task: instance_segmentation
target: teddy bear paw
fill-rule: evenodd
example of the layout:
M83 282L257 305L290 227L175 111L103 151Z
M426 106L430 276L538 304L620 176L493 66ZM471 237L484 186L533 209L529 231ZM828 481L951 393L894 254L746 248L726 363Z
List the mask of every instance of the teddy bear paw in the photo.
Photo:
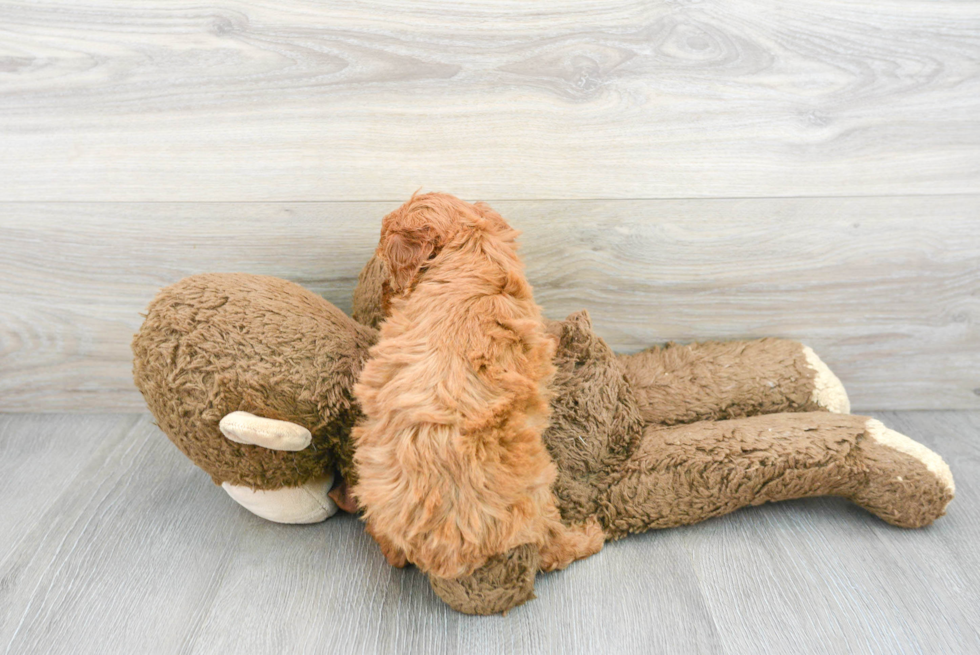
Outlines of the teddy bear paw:
M926 526L944 514L955 493L955 486L950 469L940 456L925 446L873 419L866 421L866 438L860 446L862 465L868 475L868 483L852 498L859 504L889 523L902 527L915 528Z
M814 381L814 387L811 397L811 401L830 412L844 414L850 414L850 404L845 388L838 378L810 347L804 346L803 351L808 366L815 372Z

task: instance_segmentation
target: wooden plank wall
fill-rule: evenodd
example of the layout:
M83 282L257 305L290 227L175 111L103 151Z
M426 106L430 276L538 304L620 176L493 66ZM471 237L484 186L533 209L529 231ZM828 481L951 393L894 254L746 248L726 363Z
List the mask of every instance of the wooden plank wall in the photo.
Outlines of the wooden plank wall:
M309 286L346 310L358 270L372 249L381 216L420 187L490 201L524 233L524 255L540 302L551 317L588 307L601 334L622 351L668 340L786 336L810 343L842 377L857 409L980 408L980 4L971 1L765 2L467 2L359 3L294 0L239 2L0 2L0 411L105 411L143 408L129 378L129 340L155 290L190 273L238 269L286 277Z

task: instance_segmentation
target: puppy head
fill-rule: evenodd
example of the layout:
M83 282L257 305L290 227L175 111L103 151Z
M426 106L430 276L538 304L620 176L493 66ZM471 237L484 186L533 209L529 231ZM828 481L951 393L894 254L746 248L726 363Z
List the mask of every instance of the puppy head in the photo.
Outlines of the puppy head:
M384 284L383 299L385 314L391 297L402 295L410 291L427 266L457 235L468 229L502 229L507 227L502 218L483 203L472 205L450 195L441 193L429 193L421 195L413 195L410 200L383 218L380 242L375 254L384 263L387 270L387 278Z

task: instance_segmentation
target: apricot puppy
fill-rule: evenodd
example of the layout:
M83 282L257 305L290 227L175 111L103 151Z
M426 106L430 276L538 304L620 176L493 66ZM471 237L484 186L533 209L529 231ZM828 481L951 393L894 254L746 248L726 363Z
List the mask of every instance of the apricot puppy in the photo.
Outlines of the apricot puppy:
M472 205L445 194L427 194L414 197L384 219L377 254L390 272L383 295L390 312L354 391L366 417L353 431L358 480L353 489L370 531L395 566L408 560L424 571L445 579L468 575L492 557L525 543L538 546L544 571L561 568L602 548L603 534L596 522L570 528L562 523L551 489L557 472L541 438L549 416L549 386L555 343L545 334L541 315L516 252L516 232L485 203Z

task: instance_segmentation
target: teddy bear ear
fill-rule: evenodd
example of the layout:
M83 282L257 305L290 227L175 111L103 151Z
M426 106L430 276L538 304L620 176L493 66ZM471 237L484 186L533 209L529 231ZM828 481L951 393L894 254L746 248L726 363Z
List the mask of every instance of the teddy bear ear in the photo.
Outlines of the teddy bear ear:
M387 265L392 290L398 294L410 285L422 267L436 252L437 239L435 232L424 227L419 229L408 231L388 232L379 247L379 256Z

